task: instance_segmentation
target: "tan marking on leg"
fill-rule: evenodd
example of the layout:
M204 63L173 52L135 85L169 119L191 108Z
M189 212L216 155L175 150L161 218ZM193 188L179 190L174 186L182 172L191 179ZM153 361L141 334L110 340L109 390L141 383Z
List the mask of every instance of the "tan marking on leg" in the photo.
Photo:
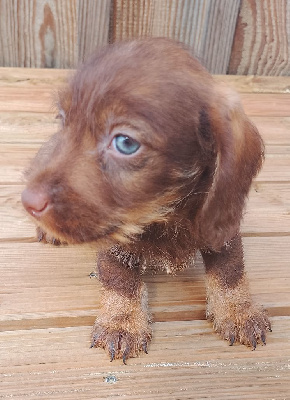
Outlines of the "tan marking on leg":
M232 344L236 341L255 348L258 342L265 342L266 332L272 328L266 313L263 308L253 303L249 293L249 286L245 275L240 279L238 284L234 287L228 287L224 286L219 278L208 273L206 278L207 294L207 308L206 315L213 323L214 328L221 336Z
M151 317L148 310L147 301L147 290L145 284L142 283L135 298L126 297L112 290L104 290L101 301L102 306L100 315L96 320L92 334L93 346L105 349L109 354L112 360L116 358L123 358L124 363L127 358L137 356L142 351L147 352L147 348L152 336L151 323Z

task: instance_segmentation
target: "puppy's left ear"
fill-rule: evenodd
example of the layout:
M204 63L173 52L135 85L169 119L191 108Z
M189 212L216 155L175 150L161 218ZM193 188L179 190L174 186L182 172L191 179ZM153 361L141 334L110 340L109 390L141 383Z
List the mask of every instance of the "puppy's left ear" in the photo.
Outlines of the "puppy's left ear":
M264 147L263 142L255 126L249 121L244 112L238 96L235 92L222 86L217 88L217 97L215 103L211 109L209 117L211 122L212 133L215 139L216 147L216 163L213 181L206 200L197 219L199 233L201 241L205 246L214 250L218 250L238 232L243 213L244 204L249 191L252 180L261 168L264 157Z

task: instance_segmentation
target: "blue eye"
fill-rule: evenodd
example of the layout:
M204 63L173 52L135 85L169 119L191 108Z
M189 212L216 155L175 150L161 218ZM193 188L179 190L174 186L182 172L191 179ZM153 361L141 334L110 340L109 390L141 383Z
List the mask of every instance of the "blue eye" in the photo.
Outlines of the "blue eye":
M115 136L112 142L116 150L121 153L125 155L130 155L135 153L140 147L140 143L130 137L126 135L118 134L120 135Z

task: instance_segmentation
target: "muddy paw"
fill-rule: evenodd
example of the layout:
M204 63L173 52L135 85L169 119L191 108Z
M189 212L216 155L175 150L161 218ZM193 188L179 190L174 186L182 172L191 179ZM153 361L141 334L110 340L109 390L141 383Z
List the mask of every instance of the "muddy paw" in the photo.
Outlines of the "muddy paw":
M266 335L268 331L271 331L271 324L265 311L257 306L249 304L234 306L232 310L222 315L208 315L208 318L213 321L214 330L219 333L221 337L229 341L232 346L235 342L239 342L250 347L251 347L254 351L258 343L266 344Z
M66 244L65 242L61 242L60 240L53 237L48 234L39 227L36 228L36 233L38 242L41 242L45 244L48 243L53 245L58 246L62 244Z
M145 331L135 332L131 332L124 330L119 330L112 328L99 325L96 323L93 330L91 347L98 347L102 348L108 352L110 357L110 361L120 358L122 359L125 365L128 358L138 356L140 352L145 352L147 355L148 349L148 345L152 337L151 330L149 329Z

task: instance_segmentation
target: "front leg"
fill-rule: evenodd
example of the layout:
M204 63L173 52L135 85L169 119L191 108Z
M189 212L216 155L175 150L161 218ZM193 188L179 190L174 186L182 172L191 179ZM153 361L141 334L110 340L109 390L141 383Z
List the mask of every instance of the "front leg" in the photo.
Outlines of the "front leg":
M229 243L224 245L220 252L208 251L201 251L205 265L206 271L207 307L207 318L213 321L214 328L224 339L229 340L231 345L236 341L244 344L250 346L255 349L258 342L266 343L266 332L271 330L271 326L265 311L259 306L253 303L249 291L249 287L244 269L243 252L242 240L240 234L237 234Z
M104 349L109 353L111 361L116 358L122 358L125 364L127 358L137 356L141 350L147 353L147 347L152 335L151 326L150 328L151 321L147 303L147 290L145 284L141 281L139 271L138 265L128 266L123 262L111 251L98 255L97 266L99 279L102 285L101 312L95 323L92 334L92 347L100 347Z

